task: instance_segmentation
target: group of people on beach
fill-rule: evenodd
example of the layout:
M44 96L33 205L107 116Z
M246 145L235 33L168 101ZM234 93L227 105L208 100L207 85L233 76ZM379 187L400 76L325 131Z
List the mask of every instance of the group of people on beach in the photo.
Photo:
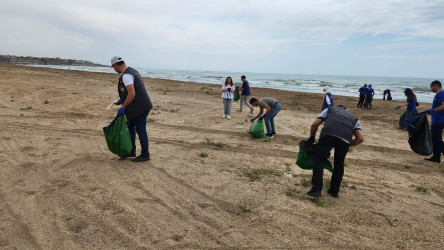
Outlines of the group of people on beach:
M325 124L321 131L314 157L312 187L306 194L311 197L320 197L323 184L323 163L328 159L331 150L335 147L333 173L331 178L330 187L326 192L337 199L344 171L344 161L350 147L358 145L364 141L364 136L361 125L358 119L342 105L334 105L332 95L328 86L323 89L325 94L321 112L311 126L308 142L314 143L317 131L320 125ZM147 116L153 107L140 75L135 69L127 66L121 57L116 56L111 59L111 67L120 75L118 83L118 92L120 99L113 104L121 105L116 115L125 115L133 147L129 154L118 155L122 158L133 157L132 162L139 162L151 160L148 148L148 136L146 130ZM254 97L247 100L251 93L250 87L246 77L241 76L242 86L235 86L231 77L227 77L222 87L222 94L224 109L224 118L231 119L230 111L236 88L241 92L239 112L242 112L243 103L250 109L250 113L254 112L254 107L259 107L261 111L249 121L253 123L256 119L264 120L267 132L267 137L272 138L276 133L274 119L283 106L277 99L267 97L258 99ZM426 111L432 118L433 156L426 160L441 163L441 154L444 154L444 143L442 139L442 132L444 128L444 91L439 81L433 81L430 85L430 89L436 94L431 108ZM405 128L404 120L416 113L417 98L411 89L406 88L404 92L408 102L395 108L408 107L402 122L400 120L400 127ZM358 107L371 109L374 92L371 85L364 85L359 91L360 95ZM141 154L136 157L136 147L135 140L137 132L141 147Z
M260 110L256 116L249 121L253 122L257 119L264 120L266 127L267 131L266 136L271 139L276 134L275 129L274 118L281 109L282 107L281 103L275 99L266 97L259 100L253 97L248 101L247 99L251 94L249 83L245 75L241 75L242 86L235 86L230 76L226 78L225 82L222 86L222 96L224 109L224 113L223 118L231 119L230 113L231 107L234 97L235 91L240 91L240 107L238 112L242 112L243 104L244 104L250 109L250 113L253 113L255 107L259 106Z
M367 85L368 84L365 84L358 90L359 94L359 100L357 106L358 108L362 108L371 109L372 107L372 103L375 92L374 91L371 84Z

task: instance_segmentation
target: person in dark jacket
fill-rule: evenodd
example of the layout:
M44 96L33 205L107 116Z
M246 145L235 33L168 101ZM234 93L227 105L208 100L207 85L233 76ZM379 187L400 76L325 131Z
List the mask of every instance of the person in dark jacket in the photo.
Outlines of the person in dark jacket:
M242 111L243 104L248 105L246 106L250 109L250 113L253 113L253 108L247 100L247 97L252 94L251 93L249 83L245 75L241 75L241 80L243 83L241 87L238 89L241 91L240 102L240 107L239 112L243 112Z
M363 87L362 87L358 90L359 94L359 100L357 106L357 108L362 108L362 107L364 103L366 90L367 88L367 84L364 84Z
M333 173L331 178L330 187L327 191L330 196L338 198L341 183L344 172L344 162L350 146L356 146L364 141L364 135L362 131L361 125L357 118L343 106L339 105L324 110L313 123L311 127L309 142L314 143L317 130L320 125L324 122L324 126L321 131L314 158L312 182L312 186L311 190L307 192L307 195L313 197L320 197L323 184L323 164L329 156L332 148L335 148L334 159L334 166ZM356 137L352 139L354 135Z
M323 110L330 107L334 106L333 102L333 98L331 92L330 93L330 88L327 86L323 88L325 95L323 102L322 109Z
M122 105L118 110L118 115L125 115L127 120L127 124L132 142L133 148L129 155L118 155L123 158L136 156L136 151L135 138L137 132L141 146L141 154L132 160L134 162L138 162L150 160L150 156L148 146L148 136L146 130L147 117L150 111L153 107L140 74L134 69L127 66L121 57L116 56L111 59L111 66L116 72L120 74L118 85L118 91L120 99L114 104L118 105Z
M406 122L408 120L413 116L417 114L416 105L417 107L417 101L416 96L410 88L406 88L404 92L406 97L407 97L406 103L402 105L396 107L395 110L397 110L403 107L407 106L407 110L400 116L399 125L399 129L403 129L406 131L408 130L408 126Z

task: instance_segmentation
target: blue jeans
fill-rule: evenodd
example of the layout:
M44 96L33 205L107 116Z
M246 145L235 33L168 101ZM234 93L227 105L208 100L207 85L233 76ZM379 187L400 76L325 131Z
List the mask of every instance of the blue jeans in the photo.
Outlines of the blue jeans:
M438 159L440 159L441 154L444 154L444 143L442 140L442 134L444 127L444 123L439 123L437 124L432 124L431 126L431 130L433 146L433 158Z
M271 111L266 115L264 119L267 131L267 134L269 135L273 134L271 133L276 131L275 130L274 118L278 113L281 110L282 106L280 102L277 102L271 109Z
M223 98L224 111L224 115L230 116L231 108L233 99L231 99Z
M133 148L131 152L131 153L135 153L136 151L135 138L136 140L136 131L139 138L139 139L141 146L141 155L145 157L150 157L150 155L148 149L148 137L146 129L147 117L149 113L149 110L148 112L137 117L130 119L127 120L127 124L131 139Z

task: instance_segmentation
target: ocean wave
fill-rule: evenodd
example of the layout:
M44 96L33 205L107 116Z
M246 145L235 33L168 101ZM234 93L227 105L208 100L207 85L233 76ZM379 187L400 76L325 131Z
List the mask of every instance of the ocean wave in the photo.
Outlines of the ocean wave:
M323 87L330 86L333 95L358 96L357 90L365 83L372 84L375 91L375 98L382 98L383 89L391 89L393 100L405 100L405 96L403 92L406 87L412 88L418 98L418 102L430 103L434 95L429 88L429 83L436 79L420 78L379 77L339 76L311 75L280 74L248 73L248 80L251 87L261 87L313 93L322 93ZM135 68L140 72L143 77L147 77L191 82L217 84L222 84L227 76L242 75L238 73L228 72L205 71L185 70L164 70L140 68ZM80 70L94 72L115 73L113 69L107 67L61 66L54 66L48 65L44 67L73 70ZM234 84L241 84L241 80L235 77L233 78ZM42 65L35 65L41 68Z

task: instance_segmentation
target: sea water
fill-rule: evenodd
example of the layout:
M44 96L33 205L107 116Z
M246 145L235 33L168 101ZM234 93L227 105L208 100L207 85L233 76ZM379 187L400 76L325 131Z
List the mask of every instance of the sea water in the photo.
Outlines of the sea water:
M332 94L334 95L359 97L358 89L365 84L371 84L375 92L374 99L382 99L384 89L390 89L394 100L405 100L404 89L408 87L412 89L417 96L418 102L431 103L434 95L430 89L430 83L434 80L441 80L443 79L399 77L352 76L332 75L316 75L294 74L268 73L259 73L215 71L178 70L164 69L148 69L135 67L143 77L145 77L192 82L215 84L223 84L227 76L231 76L235 84L241 84L240 76L245 75L250 84L250 87L257 87L277 89L301 92L318 93L323 93L324 86L329 86ZM116 73L113 69L108 67L97 67L54 65L34 65L38 67L47 67L61 69L96 72Z

